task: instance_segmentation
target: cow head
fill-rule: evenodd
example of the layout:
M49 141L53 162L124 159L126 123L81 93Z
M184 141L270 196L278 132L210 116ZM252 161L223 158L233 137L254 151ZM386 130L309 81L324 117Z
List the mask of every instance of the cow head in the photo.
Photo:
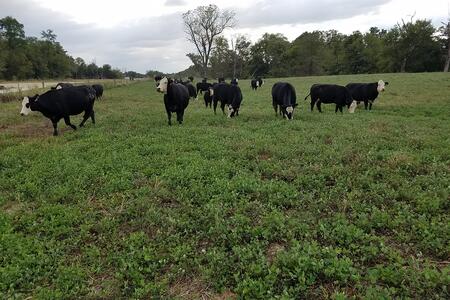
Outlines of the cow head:
M160 81L161 81L162 77L160 75L156 75L155 77L154 75L154 79L156 86L158 86Z
M291 120L293 119L294 110L297 105L298 107L298 104L296 103L294 104L289 106L283 107L281 108L283 115L286 119Z
M353 101L349 107L348 109L349 113L354 113L357 106L357 101Z
M385 90L385 86L389 84L388 82L384 82L383 80L379 80L378 82L377 89L378 92L384 92Z
M158 92L166 94L167 92L168 87L169 83L169 80L166 76L159 81L158 87L157 85L157 90Z
M38 99L39 95L37 93L35 96L31 97L24 97L22 101L22 106L21 113L20 111L21 116L26 116L32 111L31 107L32 103L33 103Z
M210 88L209 86L209 90L210 96L213 96L214 94L214 89L212 85Z

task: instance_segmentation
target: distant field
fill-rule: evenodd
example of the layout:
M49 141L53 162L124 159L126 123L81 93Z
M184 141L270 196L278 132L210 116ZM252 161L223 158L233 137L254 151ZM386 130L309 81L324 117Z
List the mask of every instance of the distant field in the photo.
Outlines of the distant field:
M450 73L425 73L285 78L297 88L299 106L292 122L276 117L271 104L270 89L276 79L269 79L257 92L251 91L249 81L239 81L245 98L238 119L228 119L205 108L202 99L189 105L183 125L168 126L161 94L156 94L153 81L106 90L104 99L95 105L97 124L74 131L59 122L60 136L53 138L51 123L37 112L25 118L20 116L20 101L0 104L0 298L52 298L225 299L230 298L263 299L272 298L329 299L389 299L394 298L449 299L450 269ZM309 101L303 101L312 82L337 83L376 81L389 81L388 90L377 99L371 112L358 108L355 114L335 114L333 105L323 105L324 113L309 112ZM72 117L77 125L82 116Z

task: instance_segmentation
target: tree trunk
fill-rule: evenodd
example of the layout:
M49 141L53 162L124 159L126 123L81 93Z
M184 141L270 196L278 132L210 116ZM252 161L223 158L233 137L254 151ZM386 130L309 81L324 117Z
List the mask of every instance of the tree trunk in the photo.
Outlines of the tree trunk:
M405 73L406 72L406 68L407 58L404 58L401 65L401 69L400 71L401 73Z

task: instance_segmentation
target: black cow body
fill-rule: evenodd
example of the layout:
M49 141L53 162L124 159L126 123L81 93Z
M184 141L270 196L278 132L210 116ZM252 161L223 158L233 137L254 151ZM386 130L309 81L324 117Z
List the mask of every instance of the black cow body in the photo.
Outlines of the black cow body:
M197 90L195 86L190 82L182 82L183 85L187 87L189 95L189 98L197 99Z
M92 85L92 87L95 91L96 97L96 99L102 98L103 94L103 86L99 84L96 84Z
M288 119L292 119L294 110L297 105L296 98L296 92L294 87L290 84L286 82L278 82L273 85L272 90L273 107L277 115L279 106L279 111L284 117Z
M57 123L63 118L66 124L75 130L76 130L76 126L70 123L70 115L77 115L84 112L83 119L79 126L83 127L85 122L89 117L92 119L92 123L95 124L95 116L93 108L95 99L95 90L89 86L77 86L75 87L69 87L56 90L51 90L41 95L37 95L28 98L29 102L26 106L33 111L38 111L51 120L54 128L53 135L58 135L57 128Z
M212 90L213 102L214 113L216 113L216 109L219 101L221 103L220 107L224 115L225 113L225 106L228 106L229 112L228 116L231 117L238 116L241 103L243 98L241 90L239 86L225 83L219 83L214 85L210 90Z
M317 109L322 113L321 106L321 102L326 104L331 103L336 103L335 113L339 110L343 112L342 108L345 106L349 107L353 100L348 89L344 86L328 84L315 84L311 86L309 95L305 97L305 101L311 95L311 111L313 111L314 106L317 101Z
M198 82L196 85L197 90L198 94L202 94L204 92L208 91L209 89L212 85L211 83L208 83L205 81L201 82Z
M257 88L262 86L264 82L263 82L262 78L258 77L259 78L252 79L251 82L251 87L253 90L257 90Z
M189 93L188 89L185 85L173 82L171 79L163 78L160 82L167 81L167 85L166 90L162 91L164 94L164 102L168 118L168 124L172 125L171 121L171 117L172 113L177 113L177 120L179 124L182 124L185 110L189 103ZM159 87L158 86L158 91L161 91Z
M369 83L350 83L346 85L347 88L350 92L352 97L357 103L364 102L365 109L372 110L372 105L375 100L378 96L380 91L384 91L384 85L388 85L390 83L379 81L381 82Z

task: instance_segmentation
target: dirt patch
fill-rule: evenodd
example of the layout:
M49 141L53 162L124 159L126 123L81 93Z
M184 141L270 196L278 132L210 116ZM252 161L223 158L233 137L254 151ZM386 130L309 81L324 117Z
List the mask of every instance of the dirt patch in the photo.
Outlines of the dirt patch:
M414 159L410 156L404 153L395 153L397 154L393 154L386 162L386 164L389 168L394 169L396 169L400 167L410 165L414 163Z
M385 122L380 121L376 121L371 123L370 123L369 127L369 131L379 134L380 133L386 133L389 129L389 125Z
M260 151L258 154L258 159L261 161L265 161L270 160L272 156L270 152L266 151Z
M6 203L1 207L2 211L10 215L14 215L21 211L23 207L22 203L15 201L10 201Z
M266 252L266 256L269 263L272 263L276 257L280 252L284 251L286 247L285 246L284 244L277 243L273 243L271 244L270 244Z
M28 138L39 137L47 137L53 135L53 125L49 122L44 122L40 123L29 123L14 125L4 125L0 128L0 132L3 132L11 134L17 137L24 137ZM64 126L58 127L58 133L59 135L63 134L68 131L73 131L72 129L63 125Z
M220 300L237 299L237 295L230 291L226 291L220 294L215 293L211 291L210 287L204 282L198 279L194 278L185 278L172 284L169 289L169 298L180 299L184 300L197 299L207 299Z
M333 140L331 136L325 136L324 139L324 143L327 145L331 145L333 142Z

